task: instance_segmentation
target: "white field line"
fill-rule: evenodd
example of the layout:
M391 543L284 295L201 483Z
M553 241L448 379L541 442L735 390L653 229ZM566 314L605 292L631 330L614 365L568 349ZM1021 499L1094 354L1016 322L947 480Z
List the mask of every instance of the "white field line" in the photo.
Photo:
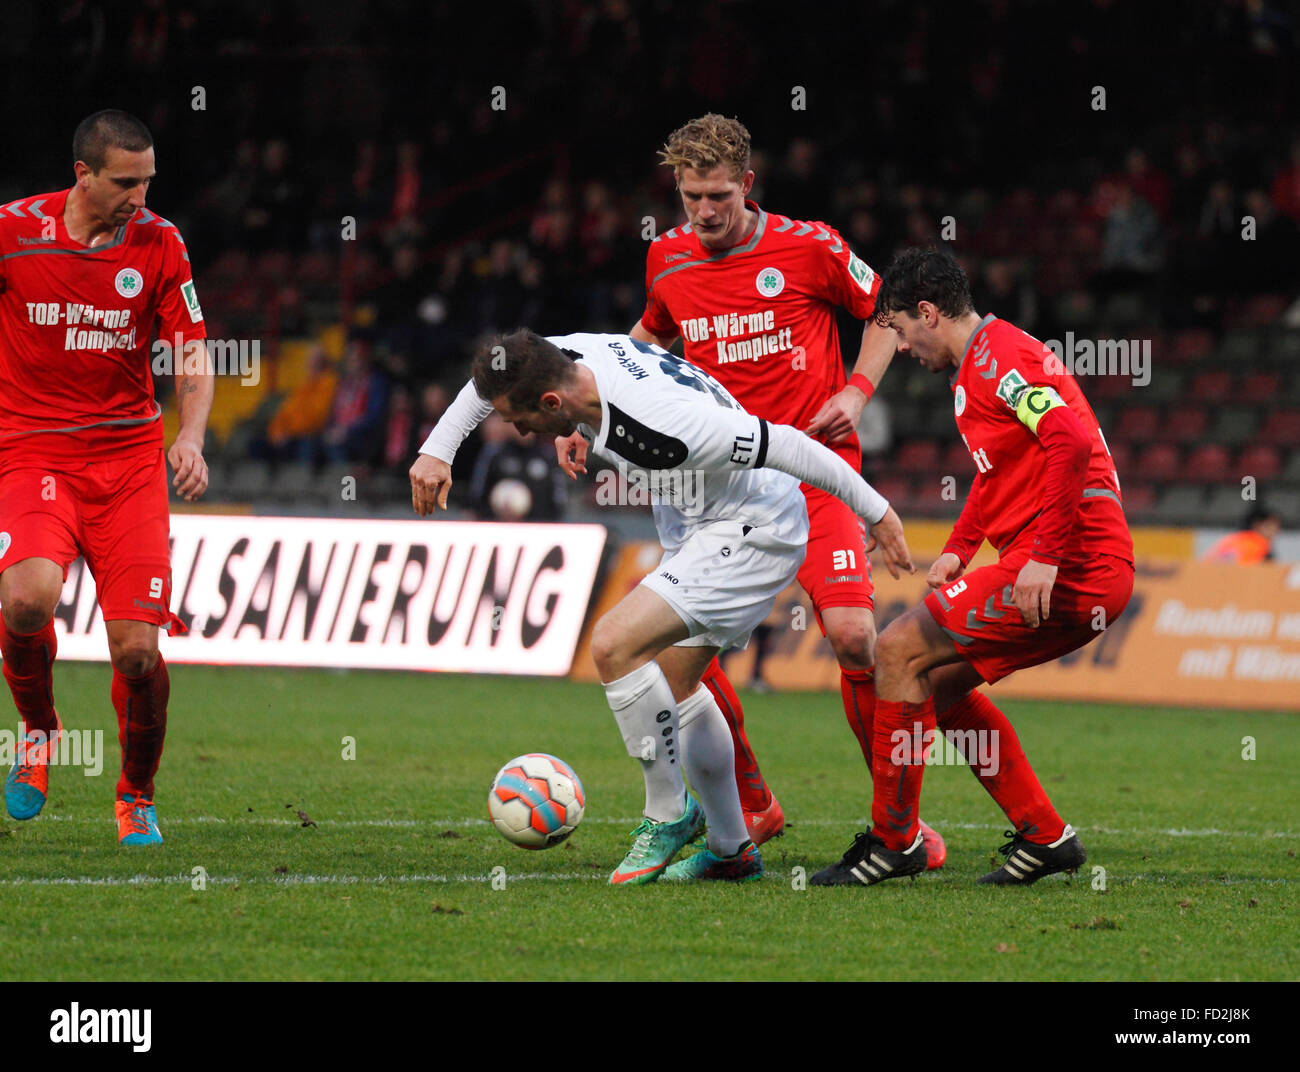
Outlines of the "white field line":
M1224 837L1252 839L1300 838L1300 831L1231 831L1212 828L1193 829L1175 828L1137 830L1078 825L1074 828L1081 834L1093 833L1130 837L1178 837L1201 838ZM489 827L489 820L460 818L419 820L387 819L312 819L320 827L433 829ZM225 817L201 815L186 817L159 817L160 826L196 824L295 826L304 825L298 818L243 816ZM842 827L846 830L865 828L866 818L816 819L791 821L790 826ZM937 830L1006 830L1007 823L961 823L934 821L929 823ZM49 815L36 820L44 822L88 823L102 826L111 821L85 816ZM630 829L640 822L640 818L586 817L583 823L626 826Z
M222 887L251 886L299 887L304 886L442 885L460 883L489 883L492 875L446 874L431 873L384 875L314 874L309 873L266 876L207 876L205 885ZM183 875L112 877L77 876L49 877L18 877L0 880L0 887L136 887L193 885L193 875ZM506 889L515 882L608 882L604 873L533 873L506 873ZM1243 886L1283 886L1300 884L1300 879L1223 877L1212 881L1214 885ZM1136 874L1110 878L1113 884L1126 887L1142 882L1188 886L1187 881L1165 875ZM781 871L768 871L762 880L769 883L787 883L787 876ZM1045 877L1044 882L1065 882L1065 875L1054 875Z

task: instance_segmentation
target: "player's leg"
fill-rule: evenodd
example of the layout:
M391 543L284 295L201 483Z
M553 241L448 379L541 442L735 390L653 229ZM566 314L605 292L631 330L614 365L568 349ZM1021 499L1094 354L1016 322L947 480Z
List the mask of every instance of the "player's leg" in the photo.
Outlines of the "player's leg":
M870 771L873 763L877 697L874 664L877 639L874 618L874 592L862 521L843 503L819 489L805 489L810 519L810 539L799 579L813 602L818 623L830 644L841 669L841 696L846 719ZM938 870L946 862L946 846L939 832L921 821L928 869Z
M978 595L965 590L951 597L950 590L930 594L925 603L936 618L947 616L954 644L980 678L993 683L1017 669L1051 661L1092 641L1106 624L1119 619L1132 595L1132 565L1110 555L1062 562L1053 588L1051 617L1032 629L1011 605L1011 584L996 587L999 580L1013 581L1025 556L1010 560L1005 575L984 586ZM1059 816L1037 777L1010 722L985 694L969 690L970 676L956 677L952 667L931 674L940 729L965 753L977 778L1006 814L1013 828L1001 850L1007 862L979 880L989 884L1029 884L1054 872L1078 870L1087 855L1074 829Z
M711 692L700 683L701 669L715 648L677 645L664 650L658 659L678 703L682 766L691 788L702 804L708 826L707 856L699 860L694 857L668 868L665 878L756 877L763 872L758 852L743 851L752 844L734 777L733 742L727 723ZM719 874L708 874L704 864L710 863Z
M739 698L716 658L706 670L702 680L725 719L733 744L733 768L735 781L752 839L757 845L784 832L784 814L764 778L744 727L744 711Z
M47 799L49 768L55 754L61 728L53 699L53 663L58 650L52 615L61 595L64 571L59 563L43 557L31 557L10 563L0 574L0 656L3 660L3 674L23 724L23 732L16 748L15 761L5 780L5 807L12 818L25 821L38 815Z
M1056 811L1032 768L1014 729L1004 712L978 687L985 682L969 664L962 662L937 669L931 672L938 729L967 760L974 776L1002 810L1018 834L1035 841L1049 844L1059 839L1066 825Z
M118 722L122 761L115 797L115 813L119 826L119 841L126 845L161 843L154 804L155 778L160 764L165 739L170 682L167 667L158 650L158 626L152 623L123 619L105 621L113 672L111 696Z
M813 876L814 885L871 884L890 878L916 874L926 869L927 857L917 814L926 753L934 739L936 716L928 678L929 670L961 659L944 633L921 605L894 620L878 640L875 665L877 697L873 734L872 768L873 796L871 830L859 835L840 861Z
M689 629L678 612L663 598L643 583L635 588L598 621L592 632L591 653L605 689L606 697L629 754L640 761L645 787L644 821L634 830L634 846L611 876L612 884L640 884L656 880L677 852L703 829L704 815L698 803L686 791L680 760L679 713L672 689L655 657L664 649L689 636Z
M143 451L120 460L95 464L83 475L87 490L77 537L97 586L97 598L105 623L113 672L110 696L117 719L123 758L113 806L121 845L161 843L154 807L154 781L160 764L165 739L170 685L168 670L158 648L158 628L176 629L180 624L170 610L171 586L166 470L162 450Z

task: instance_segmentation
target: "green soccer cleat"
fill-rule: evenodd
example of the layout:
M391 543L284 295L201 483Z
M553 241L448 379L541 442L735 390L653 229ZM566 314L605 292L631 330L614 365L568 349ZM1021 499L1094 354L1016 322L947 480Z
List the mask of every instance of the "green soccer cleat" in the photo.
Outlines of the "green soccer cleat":
M695 798L688 793L686 808L681 818L673 822L663 822L645 819L632 832L635 838L634 845L610 878L610 884L647 884L657 880L680 849L703 832L705 824L703 812Z
M746 841L734 856L721 858L707 848L669 866L662 875L664 881L683 881L714 880L739 882L756 880L762 876L764 870L758 848L750 841Z

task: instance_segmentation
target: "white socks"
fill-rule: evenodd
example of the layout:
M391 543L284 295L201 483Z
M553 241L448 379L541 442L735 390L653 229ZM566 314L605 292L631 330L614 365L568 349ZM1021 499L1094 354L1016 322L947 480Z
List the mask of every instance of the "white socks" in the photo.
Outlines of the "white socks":
M699 798L708 822L707 842L710 850L719 857L733 856L749 838L735 780L733 743L729 727L713 696L703 684L678 706L683 762L693 790Z
M686 792L679 760L682 752L678 726L679 714L669 686L658 664L653 660L624 676L604 686L608 701L623 737L629 755L641 761L646 793L645 817L659 822L675 822L683 816L686 806Z

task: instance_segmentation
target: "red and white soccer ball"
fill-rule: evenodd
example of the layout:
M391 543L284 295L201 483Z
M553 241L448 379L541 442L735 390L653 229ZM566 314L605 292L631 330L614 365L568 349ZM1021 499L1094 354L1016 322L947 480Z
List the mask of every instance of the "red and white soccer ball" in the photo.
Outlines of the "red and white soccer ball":
M528 486L518 479L508 478L500 481L493 486L488 497L489 509L498 520L507 521L520 520L527 517L533 506L533 496Z
M543 849L551 847L567 839L583 818L586 797L578 776L568 765L554 756L542 753L530 753L511 760L495 776L488 796L488 811L493 824L503 836L517 846L528 849Z

